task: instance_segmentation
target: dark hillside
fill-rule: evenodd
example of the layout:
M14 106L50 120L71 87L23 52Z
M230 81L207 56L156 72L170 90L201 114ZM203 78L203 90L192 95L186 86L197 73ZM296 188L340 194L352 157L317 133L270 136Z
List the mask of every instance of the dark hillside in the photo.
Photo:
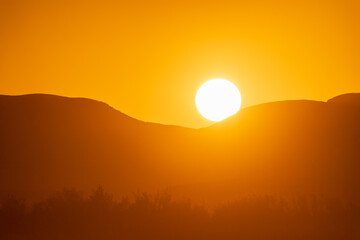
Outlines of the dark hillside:
M238 114L224 121L202 129L193 129L143 122L132 118L103 103L88 99L70 98L40 94L19 96L0 96L0 191L3 196L12 193L29 198L37 198L60 190L64 187L70 188L74 187L85 192L100 184L117 196L131 193L138 190L153 191L166 188L183 195L208 201L223 201L246 193L313 194L326 194L343 198L359 199L360 177L360 94L351 94L339 96L325 102L299 100L268 103L242 109Z

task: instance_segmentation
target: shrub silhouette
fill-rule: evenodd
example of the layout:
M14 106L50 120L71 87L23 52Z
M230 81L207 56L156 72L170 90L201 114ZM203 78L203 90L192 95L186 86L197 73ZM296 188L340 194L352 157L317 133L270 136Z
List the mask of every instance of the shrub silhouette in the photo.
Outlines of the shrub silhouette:
M0 239L110 239L154 239L158 240L167 239L247 239L251 240L270 239L327 239L360 239L360 206L353 203L345 203L331 199L313 196L309 197L302 196L291 199L285 199L274 196L248 196L240 198L235 202L231 202L218 207L210 212L203 207L194 205L188 200L181 201L172 199L170 194L165 193L153 195L145 193L137 193L132 201L125 197L117 202L114 198L100 187L93 191L91 195L87 197L75 190L67 190L27 207L24 202L13 197L9 197L2 200L0 210Z

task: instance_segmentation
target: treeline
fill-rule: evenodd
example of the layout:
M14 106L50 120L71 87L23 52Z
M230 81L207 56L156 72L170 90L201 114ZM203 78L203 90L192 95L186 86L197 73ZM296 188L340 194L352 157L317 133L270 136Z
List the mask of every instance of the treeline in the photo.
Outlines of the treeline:
M117 202L101 188L97 188L89 197L85 197L79 192L72 190L66 190L57 195L27 207L25 202L13 197L9 197L1 201L0 212L0 239L35 239L39 240L48 239L70 240L77 239L93 239L110 240L117 239L130 240L134 239L149 240L188 240L192 239L201 240L222 240L235 239L258 240L282 239L331 240L360 239L360 206L355 203L343 203L339 201L316 197L297 197L290 200L272 196L250 196L241 198L236 201L220 206L210 212L203 207L194 205L189 201L173 200L169 194L150 195L145 193L138 194L132 199L124 198Z

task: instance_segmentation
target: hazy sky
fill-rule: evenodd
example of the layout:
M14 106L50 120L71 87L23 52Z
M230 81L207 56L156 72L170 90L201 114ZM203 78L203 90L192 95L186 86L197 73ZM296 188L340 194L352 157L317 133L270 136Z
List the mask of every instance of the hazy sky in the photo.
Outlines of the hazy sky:
M349 92L360 92L360 5L358 0L325 1L307 0L297 1L245 0L222 1L200 0L167 1L71 0L46 0L42 1L0 0L0 94L48 93L68 96L87 97L103 101L131 116L141 120L195 127L205 126L210 123L197 112L194 101L196 92L202 83L212 78L225 78L237 85L243 96L243 107L265 102L289 99L304 99L325 100L339 94Z

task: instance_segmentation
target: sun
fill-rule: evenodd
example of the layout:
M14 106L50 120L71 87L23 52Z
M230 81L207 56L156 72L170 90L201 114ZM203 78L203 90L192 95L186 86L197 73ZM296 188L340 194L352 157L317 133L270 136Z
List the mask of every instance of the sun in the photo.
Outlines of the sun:
M197 92L195 101L198 110L202 116L209 120L214 121L221 121L230 116L234 114L240 109L241 103L241 95L237 87L232 83L224 79L214 79L206 82L201 86Z

